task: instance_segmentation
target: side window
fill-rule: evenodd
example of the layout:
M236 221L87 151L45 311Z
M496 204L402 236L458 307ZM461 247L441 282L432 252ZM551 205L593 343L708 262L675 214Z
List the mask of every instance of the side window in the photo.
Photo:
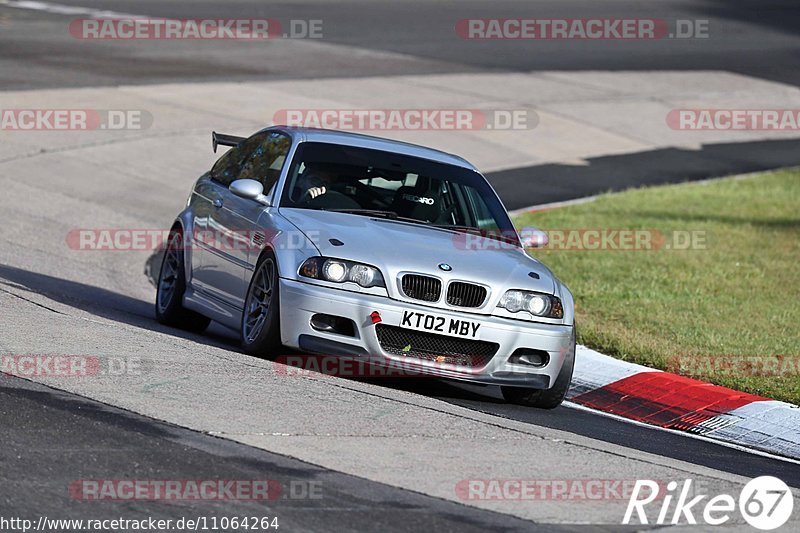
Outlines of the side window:
M279 132L269 132L242 163L240 172L237 179L253 179L261 182L264 187L265 195L269 193L279 178L281 170L287 157L292 140L286 134Z
M242 144L231 148L215 163L210 172L212 179L228 187L231 182L235 180L240 168L240 158L242 150Z
M465 198L468 205L468 211L472 219L472 224L481 229L488 230L497 230L499 229L486 203L477 190L471 187L463 187Z
M287 135L280 132L263 132L254 135L232 148L217 161L211 171L211 177L223 185L228 186L237 179L254 179L261 182L264 186L265 194L269 192L277 180L291 144L291 140Z

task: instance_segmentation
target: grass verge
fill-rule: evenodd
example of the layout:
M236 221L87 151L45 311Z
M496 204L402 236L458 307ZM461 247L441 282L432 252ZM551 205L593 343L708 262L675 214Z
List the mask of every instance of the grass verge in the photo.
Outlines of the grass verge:
M790 169L739 178L735 177L706 182L645 188L604 195L589 203L521 215L514 220L518 227L536 226L549 232L552 246L531 253L546 264L570 287L575 297L579 342L621 359L687 375L740 390L800 404L800 170ZM626 242L612 230L635 230L632 242ZM608 238L606 243L595 233L586 230L601 230Z

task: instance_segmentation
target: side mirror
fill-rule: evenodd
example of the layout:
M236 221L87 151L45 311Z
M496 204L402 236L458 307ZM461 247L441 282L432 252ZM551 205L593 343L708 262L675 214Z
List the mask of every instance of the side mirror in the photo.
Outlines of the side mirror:
M251 199L256 201L265 205L270 205L268 199L263 194L263 185L258 181L250 179L241 179L233 181L228 188L233 194L242 198Z
M520 230L519 235L523 247L528 248L542 248L546 247L549 241L549 238L546 232L534 227L525 227Z

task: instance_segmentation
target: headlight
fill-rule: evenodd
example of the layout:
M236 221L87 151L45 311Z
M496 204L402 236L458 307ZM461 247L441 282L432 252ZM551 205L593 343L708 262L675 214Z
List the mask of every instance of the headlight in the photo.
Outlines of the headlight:
M374 286L376 279L381 277L381 281L380 285L383 285L382 281L382 277L379 271L375 268L367 265L359 264L355 264L350 268L349 277L350 280L364 287L369 287Z
M507 310L512 313L516 313L524 310L536 316L551 318L563 318L563 307L560 300L556 296L528 291L516 290L509 290L504 294L497 306Z
M339 283L350 281L366 288L379 286L385 288L385 282L379 270L373 266L339 259L319 257L312 257L305 261L300 268L299 274L305 277Z
M337 260L328 259L324 261L322 269L323 278L329 281L338 282L344 282L348 274L348 268L345 263Z

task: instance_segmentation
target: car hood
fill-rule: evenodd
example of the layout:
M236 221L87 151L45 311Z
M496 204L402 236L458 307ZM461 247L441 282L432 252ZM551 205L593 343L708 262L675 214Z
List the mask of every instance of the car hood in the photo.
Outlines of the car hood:
M461 232L433 228L418 224L366 216L307 209L285 208L280 211L282 215L306 235L320 251L321 255L361 262L378 267L386 278L388 290L392 296L399 296L396 280L401 272L412 272L432 275L440 278L446 283L450 280L470 281L488 286L492 289L492 299L498 300L506 289L522 289L554 294L555 282L553 275L543 264L526 254L521 248L495 240ZM450 265L451 271L442 271L440 264Z

